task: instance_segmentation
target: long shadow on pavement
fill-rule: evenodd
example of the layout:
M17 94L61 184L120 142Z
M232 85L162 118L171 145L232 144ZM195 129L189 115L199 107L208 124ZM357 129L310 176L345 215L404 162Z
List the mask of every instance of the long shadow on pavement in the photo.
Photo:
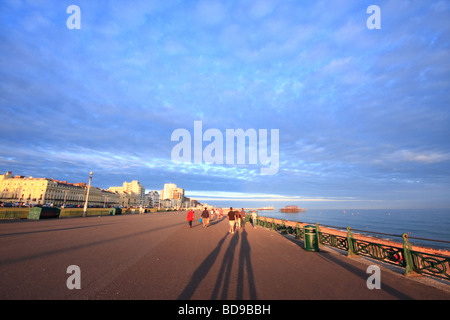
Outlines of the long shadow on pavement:
M243 299L244 275L244 271L247 271L248 282L250 293L250 299L255 300L257 299L257 296L255 284L253 270L250 257L250 252L251 248L247 238L247 232L243 228L242 235L241 246L239 256L238 285L236 295L236 299ZM247 267L244 270L244 264Z
M228 290L230 279L232 266L234 255L235 249L239 241L239 233L236 233L232 238L223 259L219 273L210 299L213 300L218 298L219 291L222 283L223 283L221 299L227 299Z
M193 274L190 281L178 297L178 300L187 300L191 298L204 278L207 274L210 269L213 265L217 257L224 242L228 235L228 232L219 242L216 248L210 253L196 270Z
M249 299L257 299L257 296L252 265L250 255L251 250L245 229L241 229L231 236L232 237L224 254L213 290L210 297L211 300L219 299L224 300L229 298L230 279L232 279L233 262L235 262L235 258L236 250L240 250L237 263L238 271L236 289L236 299L244 299L245 278L247 277L249 294ZM215 263L225 241L229 234L228 232L218 243L215 249L211 252L194 272L190 281L178 297L178 300L184 300L191 299L194 294L208 273ZM213 224L221 222L220 220Z
M166 226L156 227L152 229L144 230L140 232L132 233L110 238L92 242L84 244L76 245L72 246L72 245L54 250L36 253L25 256L13 258L8 260L4 260L0 261L0 266L21 262L38 258L43 257L47 257L53 255L59 254L82 249L95 246L114 241L118 241L139 236L151 233L159 230L173 228L179 225L183 225L185 222L179 222ZM71 229L77 229L76 227Z

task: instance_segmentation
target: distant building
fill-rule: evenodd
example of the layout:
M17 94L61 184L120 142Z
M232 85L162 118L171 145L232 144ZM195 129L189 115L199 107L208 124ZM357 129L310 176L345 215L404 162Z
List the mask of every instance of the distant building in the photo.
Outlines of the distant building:
M85 183L70 183L47 178L38 178L19 176L13 176L9 170L5 175L0 175L0 203L20 203L26 205L43 205L66 206L70 205L83 207L86 199L87 187ZM89 201L88 205L93 206L115 206L119 204L120 196L114 192L103 190L96 187L90 186Z
M151 191L145 195L145 206L147 207L151 207L155 208L159 207L160 196L158 192L156 191Z
M186 204L185 191L183 188L178 188L176 184L170 183L166 183L168 184L164 184L164 189L160 191L160 196L159 198L161 207L170 208L180 208L189 206L189 200Z
M180 188L176 188L173 190L172 197L173 199L178 200L181 202L183 202L185 198L184 193L184 189Z
M166 183L165 185L164 183L164 188L165 189L161 190L160 198L161 200L172 199L173 197L173 190L177 188L177 187L175 184L171 183Z
M143 185L139 182L137 180L133 180L131 183L125 182L123 184L124 191L129 192L133 192L138 195L138 199L139 205L143 206L145 202L145 189Z
M120 204L125 207L144 206L146 201L145 196L145 189L143 185L139 182L137 180L133 180L133 181L129 183L125 181L121 187L112 187L108 188L109 191L116 192L121 194L123 204Z
M183 202L184 198L184 189L180 188L178 188L176 184L170 183L164 184L164 188L165 189L161 190L160 199L163 200L178 200L182 202Z
M120 206L125 208L130 207L137 207L139 202L139 200L136 194L132 192L116 191L115 192L119 197L119 201L118 206Z

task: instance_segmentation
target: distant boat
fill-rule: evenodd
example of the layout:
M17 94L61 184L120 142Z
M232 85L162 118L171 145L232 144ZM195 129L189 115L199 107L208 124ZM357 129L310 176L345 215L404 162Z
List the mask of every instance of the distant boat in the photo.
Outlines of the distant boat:
M274 210L274 209L273 205L272 207L267 207L257 208L257 210Z
M293 213L304 212L307 210L304 208L299 208L298 206L294 205L287 205L289 206L285 206L285 208L280 209L281 212L286 213Z

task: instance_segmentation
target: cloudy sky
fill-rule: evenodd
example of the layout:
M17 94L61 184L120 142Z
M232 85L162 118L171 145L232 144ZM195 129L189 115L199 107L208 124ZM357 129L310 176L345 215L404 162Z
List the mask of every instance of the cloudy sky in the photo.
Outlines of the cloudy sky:
M250 205L276 205L295 204L309 208L383 208L450 207L450 1L410 0L326 0L322 1L278 0L213 0L95 1L3 0L0 4L0 171L19 175L52 178L74 182L87 182L90 170L94 172L93 185L104 188L121 185L124 181L139 180L147 190L161 190L164 183L171 182L186 190L186 195L206 202L227 205L246 199ZM201 121L203 132L212 129L223 133L224 147L226 129L279 130L278 152L280 165L275 175L261 175L261 162L253 164L247 159L244 164L174 162L170 154L178 142L170 139L175 129L184 129L194 137L194 121ZM368 29L367 21L373 14L366 11L371 4L379 6L381 29ZM66 9L73 3L80 8L80 29L68 29L73 17ZM204 140L202 150L212 143Z

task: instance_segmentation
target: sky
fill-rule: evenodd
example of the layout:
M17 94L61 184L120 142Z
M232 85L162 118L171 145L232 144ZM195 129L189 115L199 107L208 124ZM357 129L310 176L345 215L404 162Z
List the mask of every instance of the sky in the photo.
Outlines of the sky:
M309 1L291 0L91 1L1 0L0 8L0 174L10 171L15 175L52 178L72 182L86 182L93 171L93 186L105 188L138 179L148 191L163 189L164 183L174 183L185 190L186 196L216 205L281 206L293 204L308 208L450 208L450 1L407 0L339 0ZM279 162L275 174L262 174L263 162L250 162L250 154L261 151L263 139L260 134L256 147L247 143L245 163L194 162L195 122L201 123L200 150L204 152L217 141L226 146L226 130L268 130L268 151L271 147ZM171 138L177 128L191 136L191 161L175 162L172 153L181 140ZM208 140L201 136L208 130L223 134ZM272 130L278 130L278 141L270 139ZM371 5L379 6L379 12L368 10ZM76 4L80 13L67 9ZM377 21L380 28L368 28Z

